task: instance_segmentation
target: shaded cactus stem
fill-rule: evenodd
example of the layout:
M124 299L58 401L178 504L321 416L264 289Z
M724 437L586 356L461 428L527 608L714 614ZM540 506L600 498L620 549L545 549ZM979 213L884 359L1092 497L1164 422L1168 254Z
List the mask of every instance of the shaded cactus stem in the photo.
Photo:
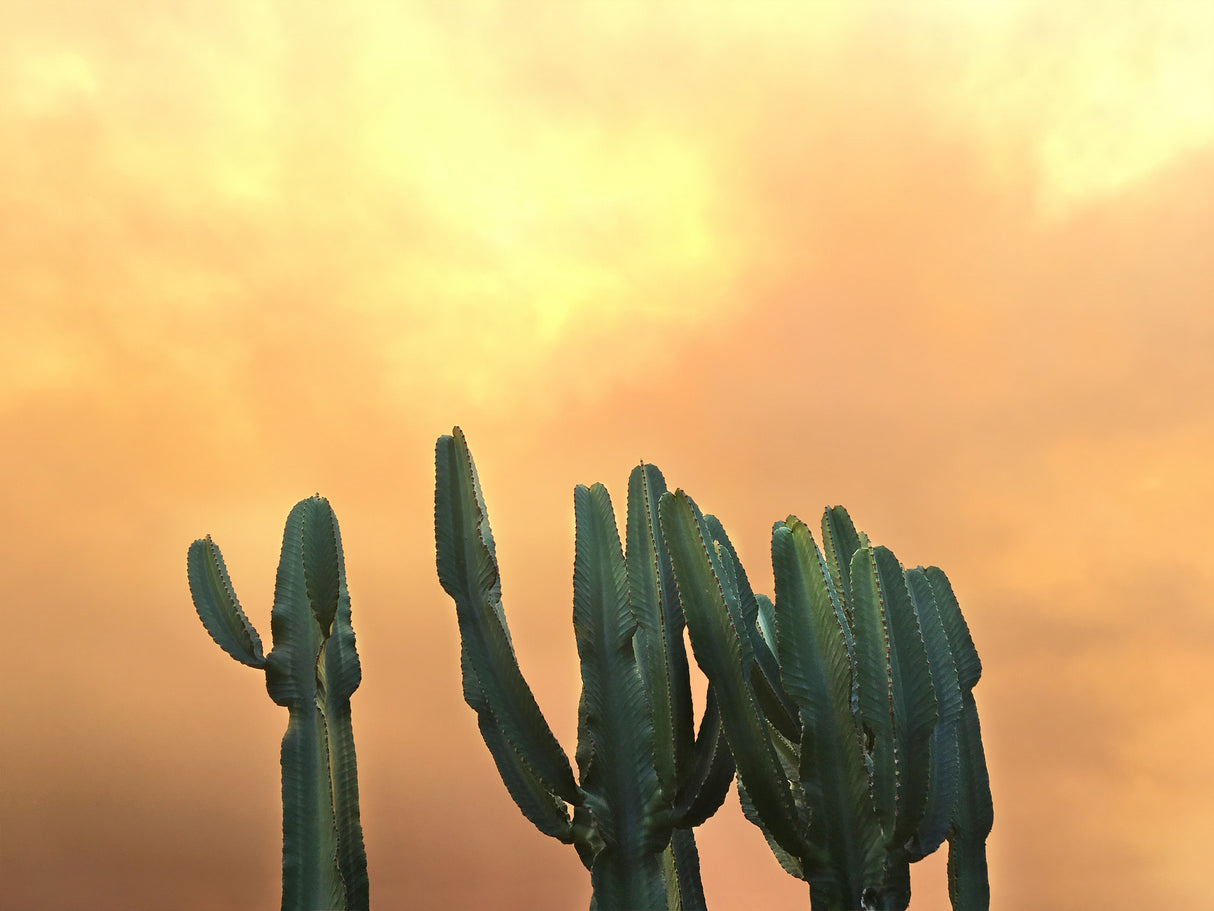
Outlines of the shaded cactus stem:
M351 721L350 697L362 679L355 645L339 530L335 515L326 499L314 497L299 502L288 515L276 580L271 623L274 647L264 656L261 641L237 599L220 550L209 537L195 541L188 551L188 577L197 614L216 643L239 662L265 671L267 689L274 702L289 709L289 718L281 749L283 818L282 911L313 911L317 909L367 909L369 888L359 810L356 762Z
M475 466L461 430L437 440L435 514L437 569L443 587L454 601L460 633L464 697L476 713L480 731L508 790L524 815L543 833L574 846L592 878L592 908L601 911L705 908L693 829L714 813L723 800L734 773L716 703L711 693L695 736L682 613L665 544L658 530L657 502L666 490L662 474L652 465L637 466L630 476L625 554L607 491L601 484L576 487L573 621L582 677L576 757L578 778L544 718L518 666L504 612L493 536Z

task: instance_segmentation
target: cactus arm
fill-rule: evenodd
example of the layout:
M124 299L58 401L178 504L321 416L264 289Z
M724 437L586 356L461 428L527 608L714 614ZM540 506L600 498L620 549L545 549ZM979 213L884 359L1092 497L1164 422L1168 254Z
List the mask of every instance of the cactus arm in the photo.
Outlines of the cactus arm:
M783 686L799 707L803 728L800 750L800 782L811 812L809 837L829 859L824 868L802 864L813 889L831 897L827 906L858 907L865 889L881 884L882 834L873 806L859 736L851 706L851 665L844 633L845 619L833 589L827 567L807 526L790 516L786 523L778 523L773 532L772 555L776 584L776 622Z
M853 555L861 546L860 537L849 515L843 506L835 506L825 510L822 518L823 552L834 588L840 599L845 613L850 623L852 608L850 601L850 562Z
M675 828L672 832L670 845L667 850L673 870L675 884L678 892L678 904L671 903L670 907L685 911L706 911L707 906L702 883L699 856L692 828Z
M800 725L796 705L788 697L780 683L780 670L778 661L773 608L769 639L761 629L762 603L751 587L746 573L731 542L716 516L706 515L704 519L706 530L718 549L718 555L724 574L723 581L731 593L736 593L748 639L744 644L744 661L749 657L749 674L760 706L766 716L786 738L796 742L800 735ZM770 600L761 595L763 601L770 607Z
M971 636L948 578L942 570L935 566L926 568L925 574L931 586L949 642L956 666L959 684L963 692L972 690L981 677L982 666Z
M506 785L526 816L542 831L566 841L571 837L565 804L579 804L582 799L567 758L547 724L517 664L501 602L500 581L493 540L476 470L462 433L457 426L452 435L440 437L436 445L436 485L435 504L436 562L441 584L454 601L461 638L461 661L465 701L477 712L480 729Z
M706 702L697 737L689 772L682 777L676 799L675 813L676 825L690 829L701 824L714 814L724 801L734 776L734 762L726 739L714 689L710 686L707 691Z
M948 879L953 908L959 911L985 911L989 906L989 887L985 843L993 824L992 799L976 704L972 691L981 674L981 662L951 586L945 574L938 567L929 567L924 571L932 589L955 661L962 695L963 709L958 728L959 764L960 768L957 800L949 836Z
M193 542L189 549L187 563L189 585L195 608L204 626L213 639L224 651L243 664L260 669L265 667L265 658L260 638L240 606L218 546L208 537Z
M957 670L928 576L922 568L906 570L906 581L920 621L938 704L938 719L933 732L930 751L930 782L924 818L910 846L910 860L917 860L934 852L946 838L956 801L959 770L958 731L963 705Z
M801 732L801 722L796 704L788 696L779 680L778 671L778 643L773 603L765 595L757 594L756 599L759 608L757 616L758 632L754 647L757 654L768 652L776 661L777 676L771 678L765 659L757 660L751 675L757 701L766 718L779 732L782 736L791 741L799 741Z
M764 832L791 855L800 857L808 849L801 835L803 819L794 803L786 773L776 753L767 725L756 703L752 685L743 670L743 630L740 608L727 602L720 576L719 560L706 535L704 524L692 499L681 491L664 494L659 505L660 521L672 561L695 657L716 694L724 727L737 768L740 788L745 786L756 816L763 821Z
M477 714L478 729L488 748L508 792L525 817L544 834L567 844L574 841L574 828L564 801L554 795L541 779L535 775L511 742L502 732L465 651L461 656L465 701Z
M985 843L992 827L993 817L991 795L976 705L971 691L964 695L964 708L960 730L960 787L953 823L949 835L948 878L950 898L955 911L988 911L990 894Z
M689 668L683 641L684 622L664 541L658 528L657 502L666 489L663 476L656 466L642 464L633 469L629 479L626 562L630 602L637 621L637 655L649 694L652 711L654 738L654 764L662 787L669 796L675 794L679 784L679 771L691 761L694 739Z
M900 850L919 828L926 808L930 778L930 756L932 737L938 718L938 702L935 694L929 661L918 617L908 589L903 568L889 548L878 546L873 550L890 631L894 721L898 762L898 792L897 817L893 841Z
M800 860L784 849L770 834L755 808L743 783L739 777L737 784L737 791L741 808L746 819L761 830L773 854L782 868L791 875L801 880L806 880L806 875Z
M758 601L750 587L745 573L728 539L713 516L704 516L705 532L713 542L719 576L727 604L738 605L739 628L746 632L740 636L743 671L751 683L757 704L769 722L773 724L787 740L794 741L799 738L800 728L796 707L788 698L779 682L779 667L775 657L775 649L764 638L758 627Z
M661 856L670 838L670 818L659 811L663 797L653 762L654 740L652 716L633 644L637 621L630 607L626 566L609 496L601 483L589 488L579 485L575 490L576 540L574 578L574 623L583 682L580 702L577 758L582 788L604 844L590 872L597 910L666 908L667 886Z

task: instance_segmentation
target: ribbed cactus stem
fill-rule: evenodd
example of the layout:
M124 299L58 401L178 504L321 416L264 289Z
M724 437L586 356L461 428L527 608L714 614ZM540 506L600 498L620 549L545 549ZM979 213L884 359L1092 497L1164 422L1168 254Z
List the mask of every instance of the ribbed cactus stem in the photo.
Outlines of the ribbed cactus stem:
M326 499L314 497L298 502L287 518L277 575L271 621L274 646L268 657L262 655L260 638L240 607L218 547L208 537L194 542L188 553L188 574L195 607L206 629L221 647L240 662L265 670L267 689L273 701L289 710L289 718L281 749L283 817L283 911L308 911L312 909L367 909L369 902L365 853L359 815L357 775L349 699L362 678L354 640L339 529L336 518Z

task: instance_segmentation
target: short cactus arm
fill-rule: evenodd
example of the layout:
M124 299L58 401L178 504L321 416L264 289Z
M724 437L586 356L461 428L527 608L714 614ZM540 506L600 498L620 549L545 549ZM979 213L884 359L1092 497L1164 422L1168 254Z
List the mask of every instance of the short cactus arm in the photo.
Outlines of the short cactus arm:
M501 588L492 535L475 467L462 433L457 426L452 435L440 437L436 445L435 531L437 568L441 584L455 602L461 638L461 662L465 700L477 713L480 730L508 789L525 816L544 833L568 843L574 839L566 804L580 804L582 799L567 758L547 724L517 664L501 602Z
M834 589L850 622L852 610L850 599L851 584L850 579L850 561L857 550L862 546L861 538L845 508L840 505L825 509L821 524L823 539L823 553Z
M220 550L209 537L193 541L189 549L187 564L189 585L195 608L207 631L218 645L231 656L242 663L258 669L265 668L265 659L260 638L241 607L235 593Z
M947 576L940 568L933 566L923 571L931 587L950 646L956 666L959 684L963 692L972 690L981 677L982 666L969 629Z

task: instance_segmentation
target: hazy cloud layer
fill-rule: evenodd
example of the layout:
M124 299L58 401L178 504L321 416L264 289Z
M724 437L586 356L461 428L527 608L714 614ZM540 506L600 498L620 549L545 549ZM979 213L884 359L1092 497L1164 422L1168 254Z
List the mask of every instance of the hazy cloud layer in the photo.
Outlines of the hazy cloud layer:
M7 622L18 641L7 662L0 869L15 908L255 908L275 901L279 863L277 746L285 720L256 677L220 655L192 615L183 570L188 541L209 531L220 542L247 611L266 637L280 525L292 502L319 489L341 517L365 679L354 706L373 895L381 906L566 908L586 903L589 883L572 852L537 835L510 803L461 698L452 608L433 578L433 439L458 422L468 433L488 496L519 659L563 744L574 747L578 684L569 608L573 483L603 480L622 499L628 469L644 457L724 520L758 586L770 592L770 523L839 502L908 564L940 563L954 580L985 663L978 694L996 802L990 861L996 906L1184 909L1200 905L1214 781L1206 679L1213 670L1214 360L1214 210L1214 17L1183 1L1101 17L1049 4L811 5L728 12L703 4L433 7L369 2L331 9L274 3L14 3L0 38L0 297L7 356L0 363L0 487ZM781 872L732 800L700 838L713 907L806 906L804 888ZM916 874L916 908L946 902L942 862Z

